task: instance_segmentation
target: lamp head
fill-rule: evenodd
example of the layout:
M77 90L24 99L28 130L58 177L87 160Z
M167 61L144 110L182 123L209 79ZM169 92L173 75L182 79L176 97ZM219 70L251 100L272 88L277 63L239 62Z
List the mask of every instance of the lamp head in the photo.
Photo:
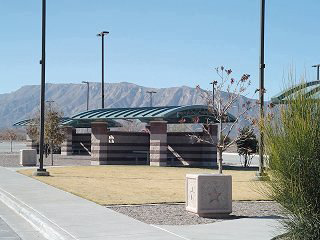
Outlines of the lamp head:
M107 31L103 31L99 33L98 32L97 36L103 36L109 34L109 32Z

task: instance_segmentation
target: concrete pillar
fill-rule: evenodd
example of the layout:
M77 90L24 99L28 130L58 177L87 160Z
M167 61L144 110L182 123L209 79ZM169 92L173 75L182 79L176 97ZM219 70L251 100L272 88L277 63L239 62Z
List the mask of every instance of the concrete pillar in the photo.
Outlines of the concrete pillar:
M27 133L26 140L26 148L28 149L32 149L37 150L38 148L38 146L36 142L30 138L30 137Z
M91 165L106 165L107 163L107 150L108 132L107 123L105 122L94 122L92 123L91 124Z
M65 139L64 141L61 145L61 155L68 156L72 155L73 153L73 149L72 144L73 136L75 135L76 129L72 127L65 127Z
M150 121L150 166L166 166L167 164L167 122L165 121Z

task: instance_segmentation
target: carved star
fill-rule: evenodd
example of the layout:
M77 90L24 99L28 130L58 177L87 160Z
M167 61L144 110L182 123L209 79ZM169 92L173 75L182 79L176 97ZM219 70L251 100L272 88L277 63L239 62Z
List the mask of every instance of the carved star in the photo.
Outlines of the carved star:
M208 194L210 198L210 199L209 203L213 203L211 202L215 201L219 202L219 197L220 197L222 193L217 191L216 188L213 188L213 191L208 193Z

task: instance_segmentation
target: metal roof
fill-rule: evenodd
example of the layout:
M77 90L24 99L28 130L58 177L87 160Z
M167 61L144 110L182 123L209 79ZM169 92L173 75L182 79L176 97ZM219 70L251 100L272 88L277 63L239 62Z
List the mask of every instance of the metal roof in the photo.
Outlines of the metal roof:
M76 128L91 128L91 121L80 121L82 122L75 121L71 118L65 117L60 119L60 125L72 126ZM29 126L34 124L33 119L28 119L26 120L22 120L12 125L15 127L22 127ZM107 122L109 127L119 127L123 126L119 123L115 121L109 119L105 121Z
M125 120L136 119L142 122L148 122L154 120L164 120L170 123L198 123L217 122L216 118L206 105L190 105L188 106L175 106L153 107L118 108L95 109L93 110L83 112L75 115L70 118L61 118L60 124L77 128L90 128L92 122L99 121L107 122L109 127L121 127L122 125L114 120ZM16 122L13 126L27 126L33 124L32 119ZM236 118L232 115L228 113L224 122L234 122Z
M75 115L71 117L72 121L77 121L90 120L92 121L106 119L118 120L121 119L137 119L143 122L148 122L154 120L164 120L169 122L167 123L177 123L181 122L188 123L193 123L196 121L200 123L217 122L215 116L209 111L208 106L204 105L190 105L188 106L174 106L152 107L146 107L124 108L115 108L97 109L84 112ZM235 121L235 117L229 113L226 118L226 122L231 122Z
M271 102L275 104L281 104L286 103L292 99L293 99L296 94L302 94L310 98L315 99L320 99L320 82L318 79L317 81L307 82L292 86L292 87L282 92L271 98Z
M33 119L28 119L24 120L14 123L13 126L18 127L23 126L27 126L34 125L34 123ZM69 121L71 119L67 117L65 117L60 119L60 124L63 124Z

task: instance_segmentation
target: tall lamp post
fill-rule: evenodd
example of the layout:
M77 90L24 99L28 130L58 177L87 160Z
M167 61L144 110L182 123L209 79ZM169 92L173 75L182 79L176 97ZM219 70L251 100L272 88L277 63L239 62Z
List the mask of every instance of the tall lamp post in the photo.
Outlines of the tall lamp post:
M43 164L44 142L44 134L45 102L45 52L46 46L45 48L46 36L46 0L42 0L42 56L40 61L41 67L41 78L40 99L40 130L39 151L39 168L33 174L37 176L47 176L50 174L43 168Z
M214 113L214 106L215 92L215 85L219 82L216 81L214 81L209 84L212 84L212 105L213 115Z
M150 94L150 107L154 106L153 105L153 94L158 93L154 91L147 91L148 94Z
M102 82L101 89L102 105L102 109L104 109L104 36L110 33L107 31L103 31L97 34L98 37L101 37L102 43Z
M48 103L49 107L49 112L52 112L52 103L56 102L53 100L48 100L44 102Z
M261 0L260 7L260 54L259 75L259 94L260 116L260 121L264 121L264 95L265 91L264 84L264 71L265 67L264 58L264 43L265 21L265 0ZM264 176L264 138L263 133L264 132L260 131L259 142L259 171L257 174L257 178L261 180Z
M87 84L87 112L89 109L89 82L87 81L82 81L82 83Z
M311 67L316 67L317 69L317 80L320 80L319 75L319 70L320 64L316 64L318 65L314 65Z

